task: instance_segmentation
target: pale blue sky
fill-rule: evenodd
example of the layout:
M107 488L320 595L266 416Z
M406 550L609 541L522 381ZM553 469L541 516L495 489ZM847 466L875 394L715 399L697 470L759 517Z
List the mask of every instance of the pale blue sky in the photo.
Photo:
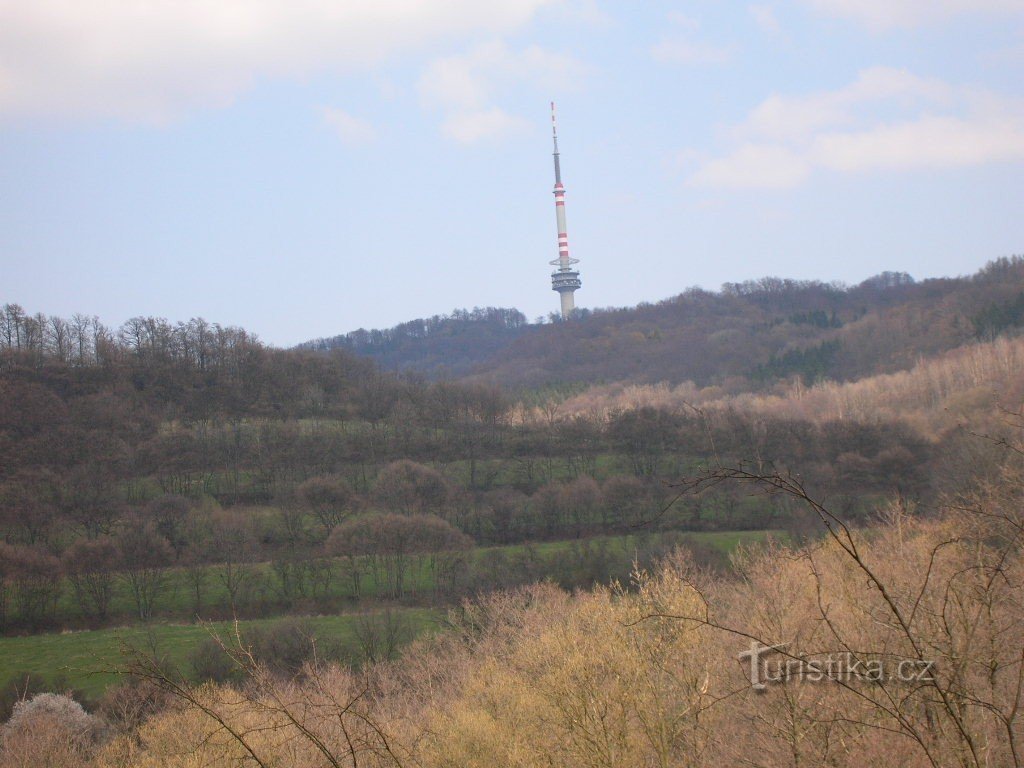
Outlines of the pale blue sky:
M531 318L556 309L547 262L556 255L548 102L557 100L571 250L583 273L577 306L626 305L764 275L856 281L888 268L921 277L970 273L990 258L1024 252L1024 0L761 0L755 3L504 0L158 0L145 4L119 0L0 0L0 299L50 314L94 313L113 326L138 313L238 324L279 345L471 306L517 306Z

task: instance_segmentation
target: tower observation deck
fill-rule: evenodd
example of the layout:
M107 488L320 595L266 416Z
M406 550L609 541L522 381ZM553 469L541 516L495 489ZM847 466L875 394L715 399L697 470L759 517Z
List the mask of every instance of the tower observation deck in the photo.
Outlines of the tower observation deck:
M558 258L549 263L557 268L551 275L552 289L559 293L561 316L566 319L574 309L574 292L582 286L578 270L573 267L580 260L570 257L568 244L565 209L565 190L561 179L555 108L554 101L551 106L553 141L554 147L553 156L554 160L555 182L554 190L558 239Z

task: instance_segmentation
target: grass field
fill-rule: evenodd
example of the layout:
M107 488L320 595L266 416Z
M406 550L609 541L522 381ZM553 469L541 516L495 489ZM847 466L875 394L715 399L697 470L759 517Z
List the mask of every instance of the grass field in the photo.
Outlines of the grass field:
M188 619L195 615L194 597L188 575L183 569L168 569L165 585L155 606L155 617L166 619ZM277 589L277 578L268 562L249 565L249 583L246 602L258 607L260 615L281 613L286 609L285 602ZM696 543L706 545L727 554L741 544L749 544L764 540L769 535L785 539L782 531L724 531L685 533ZM477 548L473 552L471 565L483 563L497 552L511 558L529 551L548 557L577 545L582 540L562 540L539 543ZM216 566L208 566L204 580L201 613L224 616L229 601L227 591ZM357 600L350 583L336 567L329 589L321 596L320 607L331 606L332 610L346 604L355 605ZM109 615L119 623L130 623L138 617L128 585L118 580L114 586ZM593 545L604 544L620 552L626 552L638 546L642 537L658 537L660 533L594 537L584 540ZM70 585L65 585L58 606L58 614L73 627L82 614ZM418 571L410 571L407 586L410 592L428 592L433 586L429 571L423 568ZM362 579L360 598L376 599L382 595L383 590L375 581L372 573L366 573Z
M123 649L131 647L155 651L181 669L188 669L190 655L198 645L215 633L225 635L233 630L233 622L218 622L205 624L152 623L143 627L117 628L89 631L67 632L24 637L0 638L0 684L17 675L32 673L52 681L59 679L91 699L98 697L106 687L122 679L117 671L124 663ZM358 613L336 616L315 616L307 619L318 639L346 644L354 641L354 629ZM444 612L419 608L398 608L412 635L419 635L436 628ZM281 619L239 621L242 630L273 625Z
M783 541L788 535L782 530L755 530L753 531L690 532L681 532L686 538L713 548L724 554L729 554L741 545L749 545L763 542L770 536ZM523 549L528 546L533 546L540 553L552 555L572 545L575 541L561 541L545 542L532 545L515 545L507 547L484 548L477 551L481 553L496 550L511 552ZM629 548L638 543L639 535L627 535L625 536L595 537L587 540L593 542L614 542L617 546ZM660 534L650 534L656 536Z
M0 685L19 674L33 673L52 681L61 677L71 687L90 697L98 696L109 685L119 679L115 669L123 662L122 647L128 645L155 649L177 665L187 665L192 651L213 632L226 632L232 626L231 622L177 623L166 619L128 627L94 630L68 631L20 637L0 638ZM628 559L644 537L656 537L660 534L639 534L475 549L471 557L479 565L500 555L510 559L527 555L553 559L577 546L608 547ZM778 531L688 532L687 538L724 554L734 551L739 546L759 543L770 535L785 540L785 533ZM316 616L309 619L318 636L342 643L351 642L358 613L347 612L339 615ZM176 612L184 616L189 614L190 598L184 574L175 572L160 612ZM421 608L398 607L402 615L417 634L435 626L442 611ZM114 606L131 620L130 596L120 586ZM330 596L334 598L352 597L347 582L339 576L334 579ZM224 598L223 586L211 575L208 586L210 603ZM242 628L267 626L281 619L275 618L241 621ZM368 575L363 594L372 597L378 591ZM409 585L422 590L431 587L420 573L418 583ZM255 572L271 576L269 564L258 564Z

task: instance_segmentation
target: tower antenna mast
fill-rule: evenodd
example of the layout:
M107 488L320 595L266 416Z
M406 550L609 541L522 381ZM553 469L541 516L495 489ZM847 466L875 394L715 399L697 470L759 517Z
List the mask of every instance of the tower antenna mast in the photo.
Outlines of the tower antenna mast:
M551 101L551 110L555 180L554 192L555 200L558 243L558 258L548 263L557 268L551 275L552 289L559 293L561 314L564 319L570 316L574 308L574 292L581 287L579 272L572 267L580 260L570 257L569 253L565 209L565 190L561 179L560 158L558 144L555 104Z

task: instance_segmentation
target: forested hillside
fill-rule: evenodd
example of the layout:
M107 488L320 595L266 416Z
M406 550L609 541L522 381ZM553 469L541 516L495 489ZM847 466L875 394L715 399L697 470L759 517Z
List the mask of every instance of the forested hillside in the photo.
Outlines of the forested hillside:
M516 309L490 308L454 311L450 314L408 321L386 330L357 330L346 334L304 343L298 348L322 351L340 349L373 359L386 369L397 370L412 369L436 377L457 377L471 372L481 361L493 358L530 327L525 316Z
M854 286L773 278L725 284L718 293L693 288L668 300L633 308L582 310L570 321L528 325L515 310L476 310L407 323L386 331L361 331L304 345L316 349L343 348L373 358L389 369L414 369L433 375L459 375L521 387L607 382L717 384L732 392L762 389L778 380L799 376L806 384L820 379L847 380L909 368L921 355L931 355L1024 325L1024 258L998 258L972 276L914 281L907 274L887 272Z
M750 499L724 488L675 502L667 484L716 457L760 461L799 470L808 486L838 498L854 519L890 491L925 500L962 479L967 468L948 461L964 437L950 424L926 430L897 417L881 419L733 407L726 401L702 411L670 400L590 411L576 400L559 403L535 394L524 400L483 381L431 382L378 370L374 362L346 352L271 349L241 330L196 319L175 325L158 318L134 318L115 331L81 315L67 321L5 305L0 346L0 565L5 575L0 596L0 629L17 632L166 616L265 615L355 599L404 599L419 593L448 600L477 584L509 584L548 574L574 585L627 574L640 549L584 550L511 566L496 558L463 557L436 573L438 552L649 533L788 529L797 535L805 523L792 505ZM401 548L417 540L416 557ZM568 333L573 322L549 330Z
M893 274L853 289L767 280L633 310L586 313L567 322L528 327L516 313L480 310L348 342L361 354L343 349L273 349L239 328L138 316L114 330L85 315L69 319L30 314L13 303L0 314L0 720L29 692L73 689L113 730L53 746L18 728L21 710L0 735L0 756L63 749L105 756L98 765L160 765L179 737L204 756L208 748L234 756L239 742L211 736L204 717L252 722L250 747L283 765L309 765L306 738L336 728L322 720L281 736L295 743L297 758L254 734L276 732L253 713L267 713L267 696L334 713L318 696L349 686L360 667L388 692L363 724L399 709L418 713L389 726L389 743L402 744L425 765L471 764L481 692L463 685L458 669L527 698L547 660L575 665L571 650L583 638L614 650L608 679L639 680L649 671L664 682L691 661L687 645L662 644L660 632L622 635L639 610L698 608L683 578L700 577L740 624L749 613L738 601L736 573L806 598L815 577L857 579L858 562L820 541L824 530L898 547L906 534L920 537L920 548L964 541L943 565L947 585L980 544L998 544L988 533L977 534L958 516L967 503L994 511L1012 506L999 492L1019 451L1020 398L1024 396L1024 261L1000 260L970 279L915 282ZM504 701L497 707L521 728L484 752L500 755L524 738L535 706ZM900 596L937 589L915 564L883 572ZM429 361L497 356L458 379ZM431 636L450 609L440 638L420 640L404 657L403 683L393 678L393 660L414 635ZM387 370L378 361L424 360L437 377ZM55 668L86 651L130 676L88 665ZM631 748L652 753L640 727L617 724ZM625 702L626 689L602 684L585 694ZM424 681L442 672L426 663L440 654L452 660L438 688ZM422 737L436 722L457 736L433 746ZM991 579L970 600L1004 599ZM641 664L626 651L672 651ZM724 654L732 647L705 637L698 646ZM852 617L865 598L853 593L842 607ZM576 676L551 696L577 696ZM681 695L651 678L651 695ZM124 638L146 638L147 651L130 651ZM497 682L488 670L526 670ZM755 622L750 631L766 638L771 628ZM346 708L332 722L350 727Z

